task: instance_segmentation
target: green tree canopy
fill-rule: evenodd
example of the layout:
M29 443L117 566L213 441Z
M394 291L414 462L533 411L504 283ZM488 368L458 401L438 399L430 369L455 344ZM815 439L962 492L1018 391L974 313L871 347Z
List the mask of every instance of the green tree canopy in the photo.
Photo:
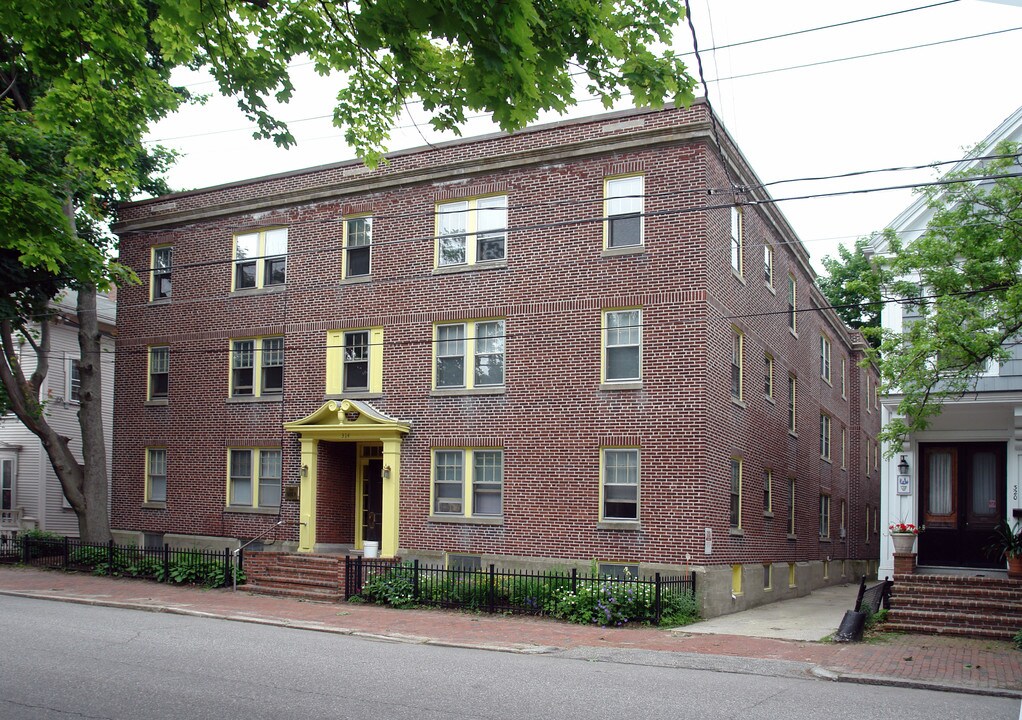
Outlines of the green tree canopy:
M862 330L873 345L879 342L878 331L882 306L880 288L877 282L877 277L864 251L870 245L871 238L859 238L851 250L843 244L839 245L837 258L827 255L821 260L828 275L818 278L817 284L837 313L848 326Z
M996 158L944 178L949 183L931 187L924 192L934 213L923 234L910 242L904 242L891 230L885 232L888 249L876 262L876 275L885 292L908 308L901 333L885 329L882 342L874 356L880 368L886 391L902 395L895 418L883 429L883 440L898 442L909 432L925 429L947 400L957 399L971 390L989 362L1007 361L1022 329L1022 177L1019 173L1017 144L1005 143L996 148Z

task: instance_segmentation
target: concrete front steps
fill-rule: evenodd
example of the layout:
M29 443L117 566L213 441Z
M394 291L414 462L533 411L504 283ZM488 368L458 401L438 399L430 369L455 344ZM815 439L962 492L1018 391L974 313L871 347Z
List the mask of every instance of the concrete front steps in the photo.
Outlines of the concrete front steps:
M285 596L333 603L343 598L343 579L344 567L343 558L331 555L299 554L279 552L251 552L244 555L244 568L247 578L246 583L239 589L258 594Z
M901 632L1009 640L1022 629L1022 581L1002 578L933 575L899 574L894 576L890 610L886 624L887 629Z

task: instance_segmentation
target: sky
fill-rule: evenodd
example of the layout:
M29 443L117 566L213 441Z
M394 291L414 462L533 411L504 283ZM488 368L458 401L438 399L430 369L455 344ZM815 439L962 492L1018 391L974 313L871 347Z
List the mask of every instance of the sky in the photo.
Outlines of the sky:
M912 190L861 191L926 182L940 174L936 169L865 174L824 181L786 181L958 160L1022 103L1017 73L1022 54L1022 0L861 0L855 4L810 0L690 0L710 104L775 199L841 194L780 202L781 209L821 270L821 258L890 223L913 199ZM310 65L293 65L297 96L276 114L289 124L298 144L285 151L268 140L253 140L251 126L230 98L212 97L206 105L188 107L153 127L147 138L182 153L167 177L173 189L194 189L354 158L330 119L339 80L315 76ZM421 113L400 118L390 144L392 151L457 138L432 132ZM197 92L213 93L216 87L198 73L184 73L174 78ZM496 131L487 117L478 117L463 128L463 138ZM569 117L592 115L603 111L599 102L582 98ZM692 51L691 31L686 24L674 32L676 51ZM698 73L694 55L686 56L692 75ZM540 122L556 121L560 116L548 114Z

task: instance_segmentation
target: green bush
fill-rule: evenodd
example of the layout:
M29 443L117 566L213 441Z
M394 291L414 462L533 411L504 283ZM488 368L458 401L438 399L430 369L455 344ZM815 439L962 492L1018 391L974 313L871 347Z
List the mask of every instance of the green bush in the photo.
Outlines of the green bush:
M886 621L888 613L887 609L881 609L874 613L869 605L863 603L860 607L860 612L865 613L864 624L864 631L869 632Z
M358 597L361 601L400 608L411 607L415 605L414 591L414 568L406 563L373 575L366 580Z
M1022 629L1013 636L1012 641L1016 649L1022 650Z

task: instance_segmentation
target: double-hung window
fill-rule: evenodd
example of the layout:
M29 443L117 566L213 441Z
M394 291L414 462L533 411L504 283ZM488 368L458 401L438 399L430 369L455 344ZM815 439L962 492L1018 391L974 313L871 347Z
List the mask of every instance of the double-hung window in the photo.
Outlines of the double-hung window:
M603 317L604 351L603 374L603 381L607 383L624 382L635 382L641 380L641 361L642 311L638 309L604 310Z
M77 403L80 402L81 379L80 374L80 360L76 358L66 360L66 379L65 396L69 401Z
M796 480L793 478L789 478L788 485L788 496L787 531L788 535L795 535L796 527Z
M739 329L732 327L732 352L731 375L731 393L733 398L740 401L743 399L743 363L744 337Z
M831 459L831 434L832 418L826 413L821 413L820 418L820 448L821 458L828 461Z
M284 340L280 337L267 337L232 341L231 366L231 397L268 397L281 396L283 389Z
M819 537L822 539L830 539L830 527L831 499L829 495L820 494L819 521Z
M730 224L731 262L732 270L739 276L743 275L744 252L743 225L743 212L741 207L737 206L731 206L730 211Z
M163 300L171 297L172 247L165 246L152 248L151 265L152 270L151 279L151 300Z
M788 325L792 333L797 333L797 282L793 274L789 274L788 279Z
M437 516L485 517L500 517L502 513L503 450L490 448L439 448L433 450L433 514Z
M772 513L773 509L772 500L772 470L766 469L764 472L764 513Z
M603 448L602 453L602 496L601 519L611 521L639 521L639 450L635 448Z
M742 460L737 458L732 458L730 462L730 510L729 514L730 520L730 526L737 529L741 528L742 490Z
M797 378L793 375L789 375L788 382L789 389L788 398L788 428L790 434L797 434L796 414L797 384Z
M609 249L616 248L641 246L643 242L644 177L640 175L626 177L610 178L605 181L605 214L606 218L605 247Z
M820 358L821 378L829 384L831 381L831 341L825 334L820 334Z
M281 498L281 451L277 449L242 448L229 450L228 487L228 505L233 508L279 508Z
M145 503L165 503L167 487L167 452L165 448L148 448L146 462L146 480L144 498Z
M381 393L383 389L383 327L378 327L344 330L334 330L327 333L326 393L334 395L345 393Z
M503 320L478 320L458 323L435 324L434 351L434 385L436 389L479 389L503 387L505 380L505 324Z
M765 396L769 399L773 400L774 394L773 379L774 361L773 356L766 352L764 364Z
M507 210L507 195L501 195L437 204L437 225L436 268L468 265L504 260L506 256Z
M343 277L348 278L369 276L371 271L372 217L367 216L346 219L344 225L344 254Z
M288 238L288 228L277 228L263 231L234 235L234 267L233 290L267 287L284 284L286 280L286 265Z
M768 288L773 288L774 284L773 249L769 243L764 243L764 265L765 283Z
M155 346L149 348L149 388L148 399L152 400L167 399L169 389L169 346Z

